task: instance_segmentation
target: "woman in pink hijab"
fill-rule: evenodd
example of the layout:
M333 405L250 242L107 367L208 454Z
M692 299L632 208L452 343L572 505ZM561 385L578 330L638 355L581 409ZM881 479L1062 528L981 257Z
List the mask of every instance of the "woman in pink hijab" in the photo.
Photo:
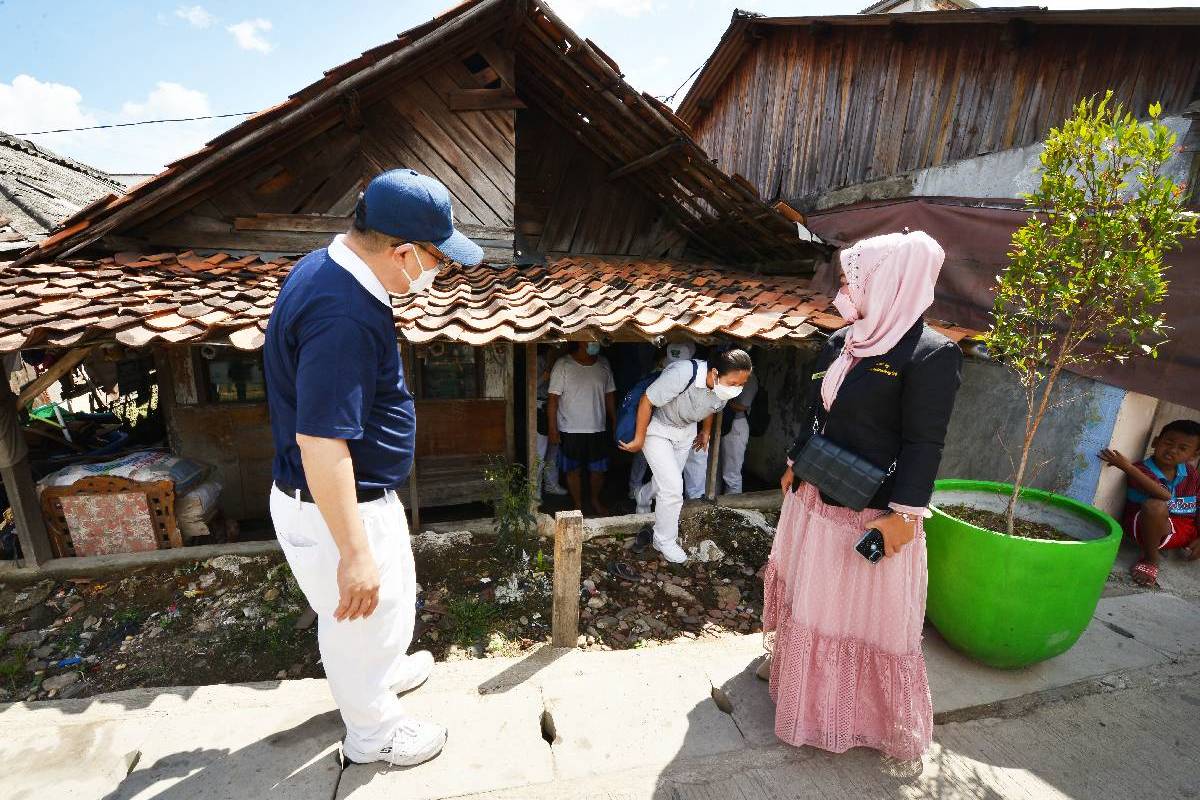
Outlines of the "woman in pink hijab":
M921 646L927 579L923 525L960 376L961 352L954 343L927 327L922 316L931 305L944 254L937 242L923 232L905 232L864 239L841 253L842 287L833 304L851 325L832 335L815 363L804 400L803 432L789 453L788 467L781 477L785 503L765 576L764 628L772 658L759 669L776 704L776 735L794 746L810 745L838 753L862 745L903 760L920 758L932 739L932 707ZM844 507L812 485L796 481L792 466L813 431L889 472L875 496L861 513ZM854 547L870 527L881 531L887 556L872 564Z

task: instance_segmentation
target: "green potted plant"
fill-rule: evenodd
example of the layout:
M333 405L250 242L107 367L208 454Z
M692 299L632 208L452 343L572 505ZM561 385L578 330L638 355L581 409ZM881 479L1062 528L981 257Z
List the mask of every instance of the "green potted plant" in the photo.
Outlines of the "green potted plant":
M988 355L1013 369L1024 391L1026 417L1012 484L958 480L938 480L926 529L929 558L928 618L950 644L985 663L1000 668L1021 667L1063 653L1076 642L1089 623L1119 547L1122 529L1115 520L1091 506L1048 492L1023 487L1039 427L1052 407L1052 393L1064 370L1087 371L1088 367L1141 354L1153 357L1169 329L1159 307L1167 292L1164 257L1198 229L1195 215L1185 211L1183 189L1161 171L1175 149L1175 135L1159 121L1160 106L1151 105L1147 124L1112 104L1112 93L1080 101L1072 117L1050 132L1041 156L1041 186L1025 198L1032 215L1013 236L1009 264L998 278L992 324L986 340Z

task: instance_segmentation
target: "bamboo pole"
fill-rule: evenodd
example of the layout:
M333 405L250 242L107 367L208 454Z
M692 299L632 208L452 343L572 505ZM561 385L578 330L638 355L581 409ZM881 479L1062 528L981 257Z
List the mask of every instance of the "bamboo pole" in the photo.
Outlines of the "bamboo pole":
M583 529L583 516L579 510L557 512L555 519L552 625L552 646L557 647L575 647L578 641L579 629L579 610L581 571L581 556Z

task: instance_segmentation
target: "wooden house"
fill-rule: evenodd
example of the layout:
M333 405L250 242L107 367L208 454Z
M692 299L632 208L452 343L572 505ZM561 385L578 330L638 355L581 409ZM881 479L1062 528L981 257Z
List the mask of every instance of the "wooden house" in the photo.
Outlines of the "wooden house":
M842 325L807 279L829 252L787 204L767 204L748 181L719 169L672 110L627 85L616 63L536 1L471 0L327 73L322 79L244 122L130 191L94 202L0 272L0 353L38 347L66 352L62 365L96 354L153 353L174 450L216 465L226 512L234 518L265 517L272 453L258 350L278 287L297 257L347 228L352 207L365 182L382 170L404 166L435 176L450 188L459 225L486 249L487 264L443 272L429 294L394 301L398 337L418 407L419 429L411 505L415 508L479 499L482 461L497 454L532 463L536 343L583 339L619 342L725 338L783 346Z
M835 247L906 227L931 233L947 251L932 313L981 330L989 326L995 275L1007 265L1012 233L1029 218L1021 195L1036 188L1043 140L1081 98L1113 90L1115 100L1143 119L1151 103L1161 103L1163 123L1177 136L1178 153L1164 168L1174 180L1195 188L1200 172L1200 13L1196 9L1048 10L1036 8L962 9L827 17L764 17L738 12L676 112L724 170L743 175L769 203L781 199L804 214L809 228ZM1114 469L1102 474L1095 452L1105 445L1137 453L1166 420L1199 415L1200 365L1191 344L1200 334L1195 305L1200 293L1200 240L1190 240L1168 256L1170 288L1164 311L1174 332L1157 357L1109 364L1074 381L1054 409L1039 487L1061 491L1119 514L1124 483ZM944 475L1008 481L1012 470L1003 444L1020 438L1020 392L1006 371L984 360L968 359L943 464ZM879 2L866 11L888 13L923 3ZM831 272L814 277L813 287L829 289L837 278Z
M1027 219L1021 196L1034 188L1041 143L1083 97L1114 91L1114 100L1143 118L1152 103L1161 103L1163 120L1176 132L1181 153L1168 167L1175 179L1194 187L1200 170L1200 11L1191 9L1066 10L961 8L953 10L824 17L764 17L738 12L676 111L721 168L744 176L767 201L783 201L803 213L813 231L835 246L906 226L924 229L940 240L948 253L934 313L978 329L988 327L994 276L1006 263L1011 233ZM1200 386L1200 367L1185 344L1193 335L1176 335L1157 360L1141 359L1103 371L1100 377L1111 384L1194 405ZM1176 264L1166 313L1180 334L1200 329L1191 308L1200 279L1200 243L1190 242L1170 260ZM892 11L886 3L867 11ZM829 288L823 275L814 285Z

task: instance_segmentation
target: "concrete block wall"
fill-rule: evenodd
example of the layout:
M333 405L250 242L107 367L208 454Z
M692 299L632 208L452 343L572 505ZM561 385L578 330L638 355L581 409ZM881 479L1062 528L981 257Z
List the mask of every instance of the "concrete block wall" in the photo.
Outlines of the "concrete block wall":
M1199 412L1068 373L1059 383L1034 445L1032 478L1027 472L1027 485L1054 491L1119 515L1124 503L1125 479L1117 470L1105 468L1096 455L1107 446L1118 449L1132 458L1144 457L1153 434L1167 422L1184 416L1200 420ZM1021 389L1012 372L993 362L971 358L965 359L963 381L950 425L939 478L968 478L1006 482L1011 481L1024 429L1025 406ZM782 469L785 453L798 432L801 394L810 372L812 353L786 347L757 351L756 363L760 379L769 390L772 420L767 436L751 440L745 468L764 480L773 481Z

